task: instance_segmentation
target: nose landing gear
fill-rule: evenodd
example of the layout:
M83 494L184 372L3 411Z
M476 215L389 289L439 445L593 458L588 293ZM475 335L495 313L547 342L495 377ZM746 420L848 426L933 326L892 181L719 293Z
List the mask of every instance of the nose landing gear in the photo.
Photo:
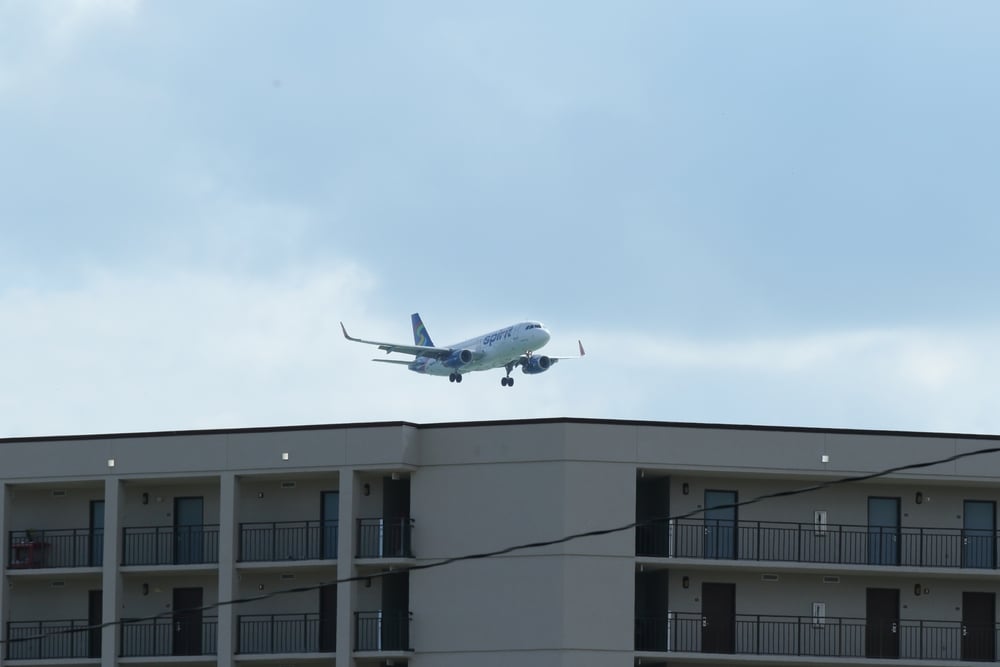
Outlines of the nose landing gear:
M510 377L510 374L516 365L512 362L505 364L506 376L501 378L501 386L508 386L512 387L514 383L514 378Z

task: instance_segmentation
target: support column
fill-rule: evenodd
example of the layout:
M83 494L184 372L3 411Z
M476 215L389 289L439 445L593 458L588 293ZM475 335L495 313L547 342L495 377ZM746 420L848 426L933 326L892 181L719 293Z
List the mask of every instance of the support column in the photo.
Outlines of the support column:
M224 473L220 480L219 513L219 543L218 602L237 599L237 575L236 568L239 515L237 481L236 475L232 473ZM226 605L218 608L217 645L217 657L216 664L222 667L231 667L235 648L235 623L237 612L233 605Z
M355 536L354 519L357 496L356 472L352 469L340 469L339 474L339 498L337 579L351 576L354 572L353 560ZM354 640L353 631L354 618L353 617L355 584L353 582L338 585L337 598L337 632L336 663L337 667L349 667L355 664L352 657Z
M2 539L4 552L0 561L4 570L9 563L10 548L8 530L8 504L9 488L7 484L1 484L0 489L0 535ZM10 618L9 607L9 579L4 575L0 588L0 640L7 641L7 622ZM4 642L0 651L0 666L5 663L7 652L7 646Z
M124 509L122 505L122 482L115 477L105 479L104 502L104 541L102 575L102 621L105 625L101 633L101 667L114 667L117 663L117 658L122 628L118 625L119 618L121 579L119 568L119 554L122 553L120 542L122 531L122 518Z

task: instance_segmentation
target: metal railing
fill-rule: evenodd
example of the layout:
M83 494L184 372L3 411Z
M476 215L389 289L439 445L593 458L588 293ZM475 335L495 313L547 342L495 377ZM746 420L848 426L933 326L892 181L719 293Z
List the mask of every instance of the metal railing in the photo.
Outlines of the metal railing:
M336 650L336 617L325 618L316 613L297 614L241 615L238 619L237 653L244 654L311 653L332 652Z
M666 617L636 619L636 651L667 652L727 653L765 656L814 656L834 658L897 658L905 660L972 661L992 661L996 659L1000 628L997 624L973 625L955 621L911 620L869 620L857 618L757 615L737 615L727 622L709 618L699 613L673 612Z
M276 561L324 559L336 559L338 544L338 521L298 521L241 523L240 528L239 560L245 562Z
M100 630L89 629L87 620L68 620L26 621L8 622L6 660L36 660L90 658L100 658Z
M215 655L217 648L217 619L213 617L205 618L200 621L180 617L135 621L123 620L121 630L120 657L140 657L198 655Z
M410 518L398 518L392 519L377 518L373 519L358 519L358 533L357 558L412 558L411 540L414 521Z
M409 634L409 626L413 614L408 612L374 611L355 612L355 651L366 652L411 651Z
M8 567L13 569L36 568L54 568L99 567L103 564L103 530L78 529L10 530L8 541Z
M1000 534L996 531L949 528L896 527L756 521L692 520L676 520L668 523L644 524L636 529L636 548L638 556L715 559L778 561L835 564L994 569L998 567L997 555L1000 544Z
M218 544L219 530L218 525L196 525L188 526L131 527L123 529L123 565L165 565L214 563L218 562Z

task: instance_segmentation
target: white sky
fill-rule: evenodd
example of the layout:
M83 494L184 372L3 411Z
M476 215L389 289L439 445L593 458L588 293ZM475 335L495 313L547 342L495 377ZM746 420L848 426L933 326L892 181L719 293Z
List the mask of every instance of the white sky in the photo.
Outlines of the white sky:
M101 0L0 0L0 436L396 420L432 421L561 416L1000 433L997 351L1000 224L1000 5L993 2L722 2L381 3ZM410 312L419 311L436 343L450 343L513 321L539 318L554 332L546 352L571 355L582 338L589 355L502 389L499 372L470 374L460 386L369 361L374 350L342 340L338 321L363 337L408 342Z

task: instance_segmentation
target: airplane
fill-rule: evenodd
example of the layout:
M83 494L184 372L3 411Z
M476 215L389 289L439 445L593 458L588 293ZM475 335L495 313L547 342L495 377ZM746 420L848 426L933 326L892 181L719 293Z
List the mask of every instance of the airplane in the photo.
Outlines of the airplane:
M448 376L451 383L462 383L463 373L504 367L506 374L501 380L501 386L513 386L515 380L509 374L519 365L523 373L531 375L546 371L559 360L584 357L585 353L582 343L578 340L579 354L571 357L560 357L532 354L550 341L550 332L538 321L520 322L447 347L438 347L434 345L418 313L413 313L411 317L414 341L413 345L390 343L366 340L350 336L342 321L341 326L345 338L350 341L374 345L388 354L395 352L416 356L414 360L380 359L376 358L371 361L406 365L410 371L431 375Z

